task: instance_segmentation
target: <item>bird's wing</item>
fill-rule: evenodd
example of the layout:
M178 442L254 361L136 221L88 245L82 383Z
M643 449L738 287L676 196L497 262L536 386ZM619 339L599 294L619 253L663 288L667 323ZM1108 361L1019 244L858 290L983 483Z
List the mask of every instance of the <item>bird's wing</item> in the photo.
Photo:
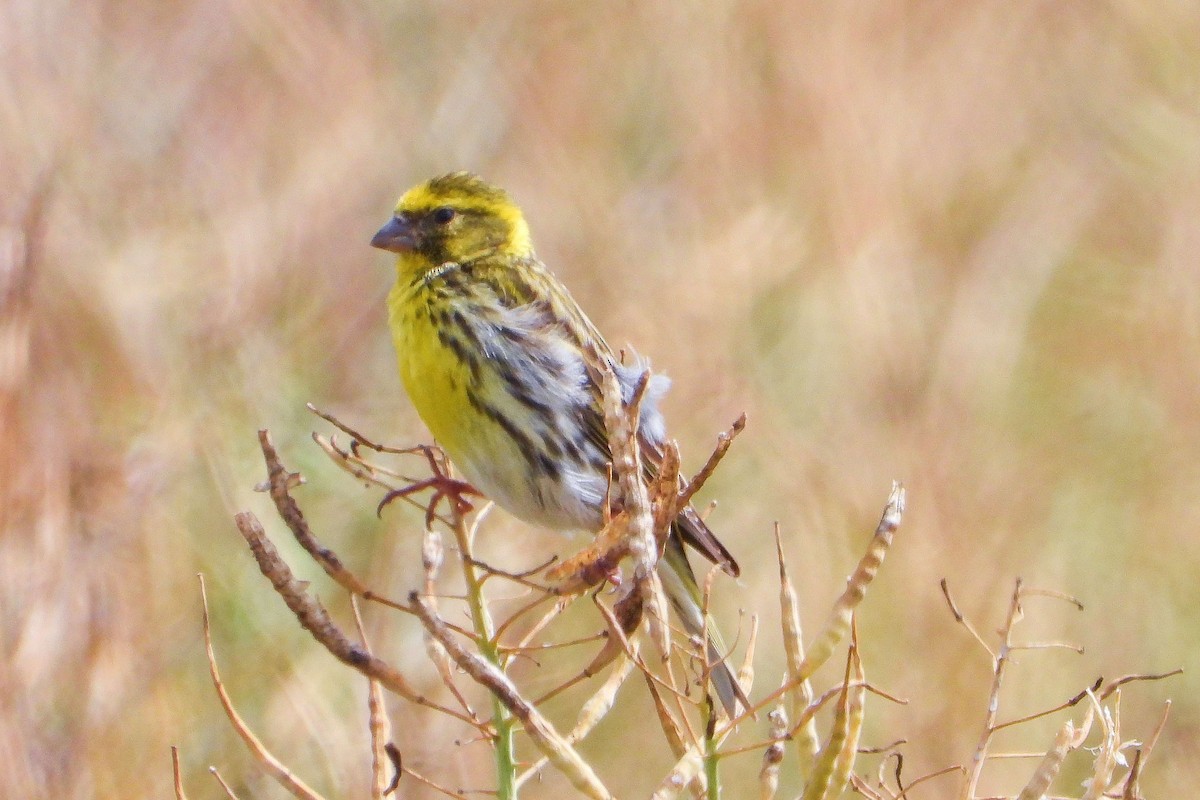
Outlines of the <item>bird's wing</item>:
M728 549L722 544L693 507L687 506L672 525L683 542L695 549L706 558L734 577L740 576L740 567ZM643 406L643 416L639 424L638 441L645 473L649 480L657 476L663 458L663 439L661 415L655 406ZM611 459L611 454L601 406L600 369L598 364L588 363L588 374L593 386L593 402L584 414L589 440ZM629 400L644 371L641 367L632 368L618 363L613 352L591 327L590 332L595 338L592 344L597 356L606 359L616 374L625 399ZM661 395L667 387L664 383L656 394ZM654 417L654 421L647 421L650 416Z

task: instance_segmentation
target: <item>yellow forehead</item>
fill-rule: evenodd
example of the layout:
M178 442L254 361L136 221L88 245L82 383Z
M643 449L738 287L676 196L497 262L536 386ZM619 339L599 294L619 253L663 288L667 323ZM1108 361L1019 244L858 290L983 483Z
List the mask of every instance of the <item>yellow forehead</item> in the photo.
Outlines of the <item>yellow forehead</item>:
M503 190L486 182L477 176L462 171L430 179L408 190L400 199L396 211L413 211L430 209L440 206L450 206L462 210L471 209L503 215L507 211L519 211Z
M476 175L465 172L458 172L433 178L415 186L403 194L394 211L398 213L420 214L442 206L449 206L460 212L471 211L481 215L500 219L507 223L509 247L515 251L523 252L531 249L527 224L519 207L512 201L504 190L485 181Z

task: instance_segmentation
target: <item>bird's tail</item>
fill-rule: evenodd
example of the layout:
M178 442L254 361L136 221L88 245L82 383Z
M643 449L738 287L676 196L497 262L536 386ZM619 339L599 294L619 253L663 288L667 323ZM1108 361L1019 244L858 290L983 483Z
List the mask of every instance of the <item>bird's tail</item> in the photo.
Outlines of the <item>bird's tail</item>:
M739 708L748 709L750 704L735 676L725 661L726 652L719 635L710 618L706 626L701 601L701 592L685 553L680 538L673 533L668 539L664 554L659 562L659 574L666 594L687 632L696 636L707 635L706 648L708 661L711 666L710 678L714 689L727 714L732 718L738 714Z

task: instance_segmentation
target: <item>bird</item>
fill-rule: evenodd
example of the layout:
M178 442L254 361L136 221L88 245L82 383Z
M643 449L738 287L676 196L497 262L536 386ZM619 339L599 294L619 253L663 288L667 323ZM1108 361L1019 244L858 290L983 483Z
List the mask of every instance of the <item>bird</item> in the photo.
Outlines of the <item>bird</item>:
M403 387L439 446L473 489L523 521L557 531L599 531L606 516L612 472L598 377L589 366L598 355L613 370L627 403L649 367L640 357L624 364L562 283L536 255L525 216L506 191L469 172L454 172L421 182L402 194L391 217L370 240L373 247L396 253L396 280L387 297L388 318ZM657 567L665 593L687 632L695 636L706 635L712 685L730 718L748 701L728 665L715 627L706 623L696 577L685 552L685 543L735 577L741 572L735 559L690 505L673 522ZM670 382L664 375L652 374L644 387L637 437L649 481L668 436L660 404Z

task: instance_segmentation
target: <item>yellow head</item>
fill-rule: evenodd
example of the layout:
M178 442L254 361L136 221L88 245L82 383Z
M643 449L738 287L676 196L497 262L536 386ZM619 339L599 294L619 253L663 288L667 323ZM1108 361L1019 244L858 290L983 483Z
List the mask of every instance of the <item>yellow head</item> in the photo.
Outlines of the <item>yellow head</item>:
M528 228L521 212L504 191L469 173L457 172L431 179L408 190L399 200L392 219L382 227L371 241L372 246L400 254L402 268L407 261L417 268L430 268L450 261L461 264L495 255L525 257L533 254Z

